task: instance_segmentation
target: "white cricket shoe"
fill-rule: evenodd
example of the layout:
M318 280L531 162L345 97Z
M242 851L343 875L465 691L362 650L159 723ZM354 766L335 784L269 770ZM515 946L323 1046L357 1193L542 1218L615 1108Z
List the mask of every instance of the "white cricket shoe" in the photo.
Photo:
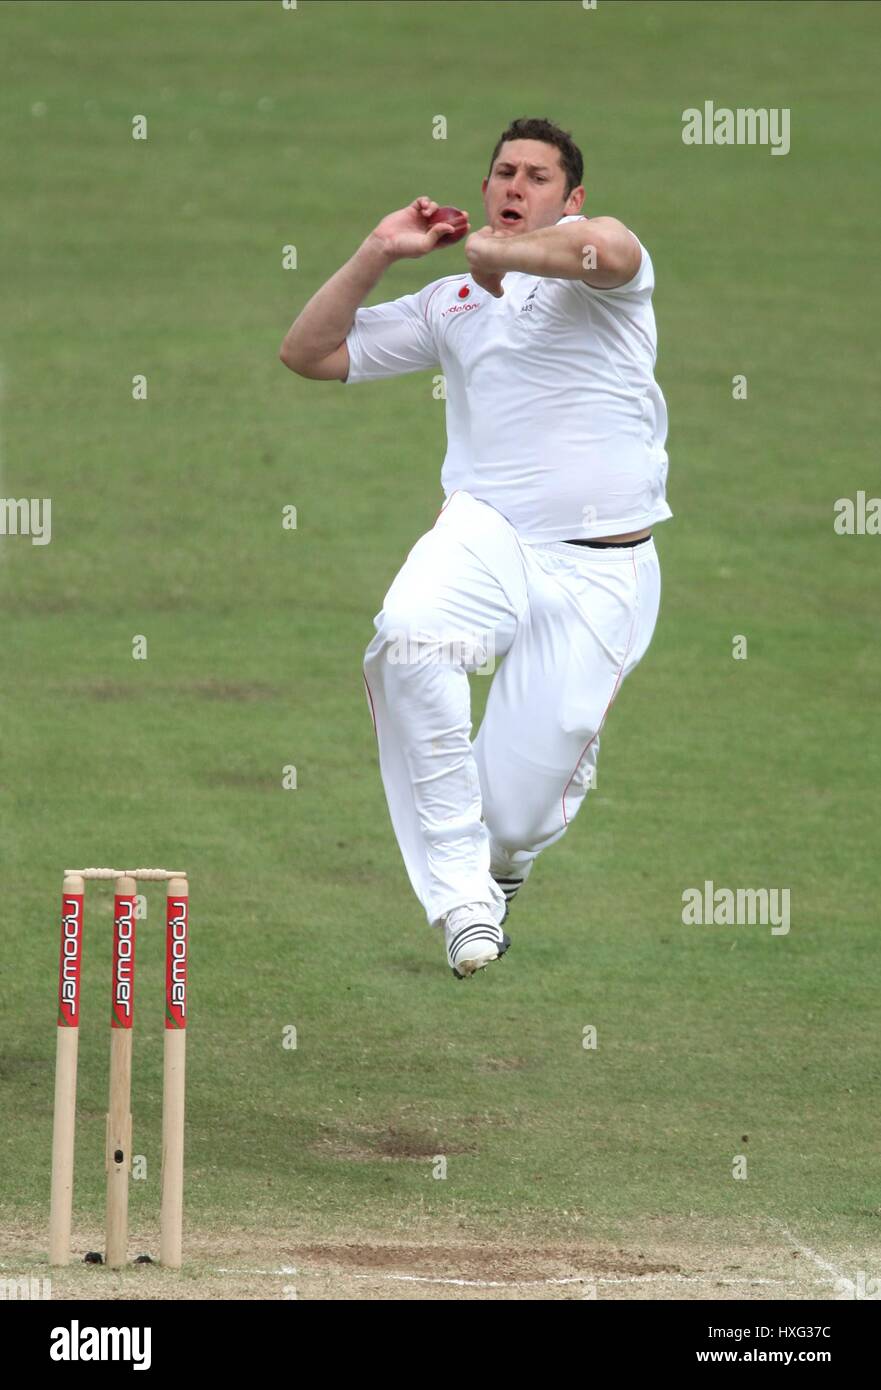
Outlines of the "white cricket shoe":
M458 979L467 978L504 954L511 944L508 936L494 920L494 909L490 904L467 904L452 910L444 917L444 930L448 961L454 976Z

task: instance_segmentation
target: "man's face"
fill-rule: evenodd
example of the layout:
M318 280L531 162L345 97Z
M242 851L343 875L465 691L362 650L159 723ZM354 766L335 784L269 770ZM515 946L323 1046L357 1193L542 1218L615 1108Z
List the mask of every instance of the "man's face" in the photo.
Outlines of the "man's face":
M500 149L488 178L483 179L482 187L487 223L496 231L518 234L553 225L563 216L579 212L584 201L584 189L580 186L566 196L566 177L561 163L560 152L555 146L536 140L522 140L506 141Z

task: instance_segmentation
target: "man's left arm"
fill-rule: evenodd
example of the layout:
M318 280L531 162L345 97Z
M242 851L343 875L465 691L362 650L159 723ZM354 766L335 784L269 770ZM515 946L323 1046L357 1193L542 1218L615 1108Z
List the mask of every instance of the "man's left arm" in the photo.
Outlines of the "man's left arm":
M637 273L641 260L641 246L635 235L617 219L608 216L589 219L584 218L520 234L498 233L487 226L472 234L465 243L465 251L473 279L496 297L502 295L501 278L507 271L516 271L539 277L578 280L595 288L610 289L627 284Z

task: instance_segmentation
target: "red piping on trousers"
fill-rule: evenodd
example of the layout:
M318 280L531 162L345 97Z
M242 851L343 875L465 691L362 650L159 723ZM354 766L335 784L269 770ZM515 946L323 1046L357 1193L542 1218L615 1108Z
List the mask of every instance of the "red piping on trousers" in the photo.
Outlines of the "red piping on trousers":
M564 826L568 826L569 822L566 812L565 801L569 788L577 773L584 756L598 736L601 730L610 707L615 698L623 677L623 673L631 648L637 614L634 614L622 663L610 698L604 711L597 730L582 750L562 794L561 803ZM636 575L635 556L632 551L631 557L635 581Z
M460 489L456 489L445 501L438 513L432 526L432 530L436 526L437 522L453 498ZM405 563L409 557L421 537L412 545L405 558Z
M436 525L437 521L446 509L446 508L460 489L455 489L445 501L438 513L432 526Z
M372 697L366 677L367 676L362 673L367 693L371 717L373 723L374 733L378 742L378 736L374 705Z

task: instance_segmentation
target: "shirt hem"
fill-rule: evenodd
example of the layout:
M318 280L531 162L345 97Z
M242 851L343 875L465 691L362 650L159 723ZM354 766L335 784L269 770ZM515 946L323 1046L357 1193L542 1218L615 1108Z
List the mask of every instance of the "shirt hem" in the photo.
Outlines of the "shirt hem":
M592 527L574 526L567 528L556 528L537 534L533 532L524 533L512 522L522 544L543 544L553 542L573 540L601 540L611 536L629 534L633 532L657 525L673 517L673 513L669 509L662 513L605 521Z

